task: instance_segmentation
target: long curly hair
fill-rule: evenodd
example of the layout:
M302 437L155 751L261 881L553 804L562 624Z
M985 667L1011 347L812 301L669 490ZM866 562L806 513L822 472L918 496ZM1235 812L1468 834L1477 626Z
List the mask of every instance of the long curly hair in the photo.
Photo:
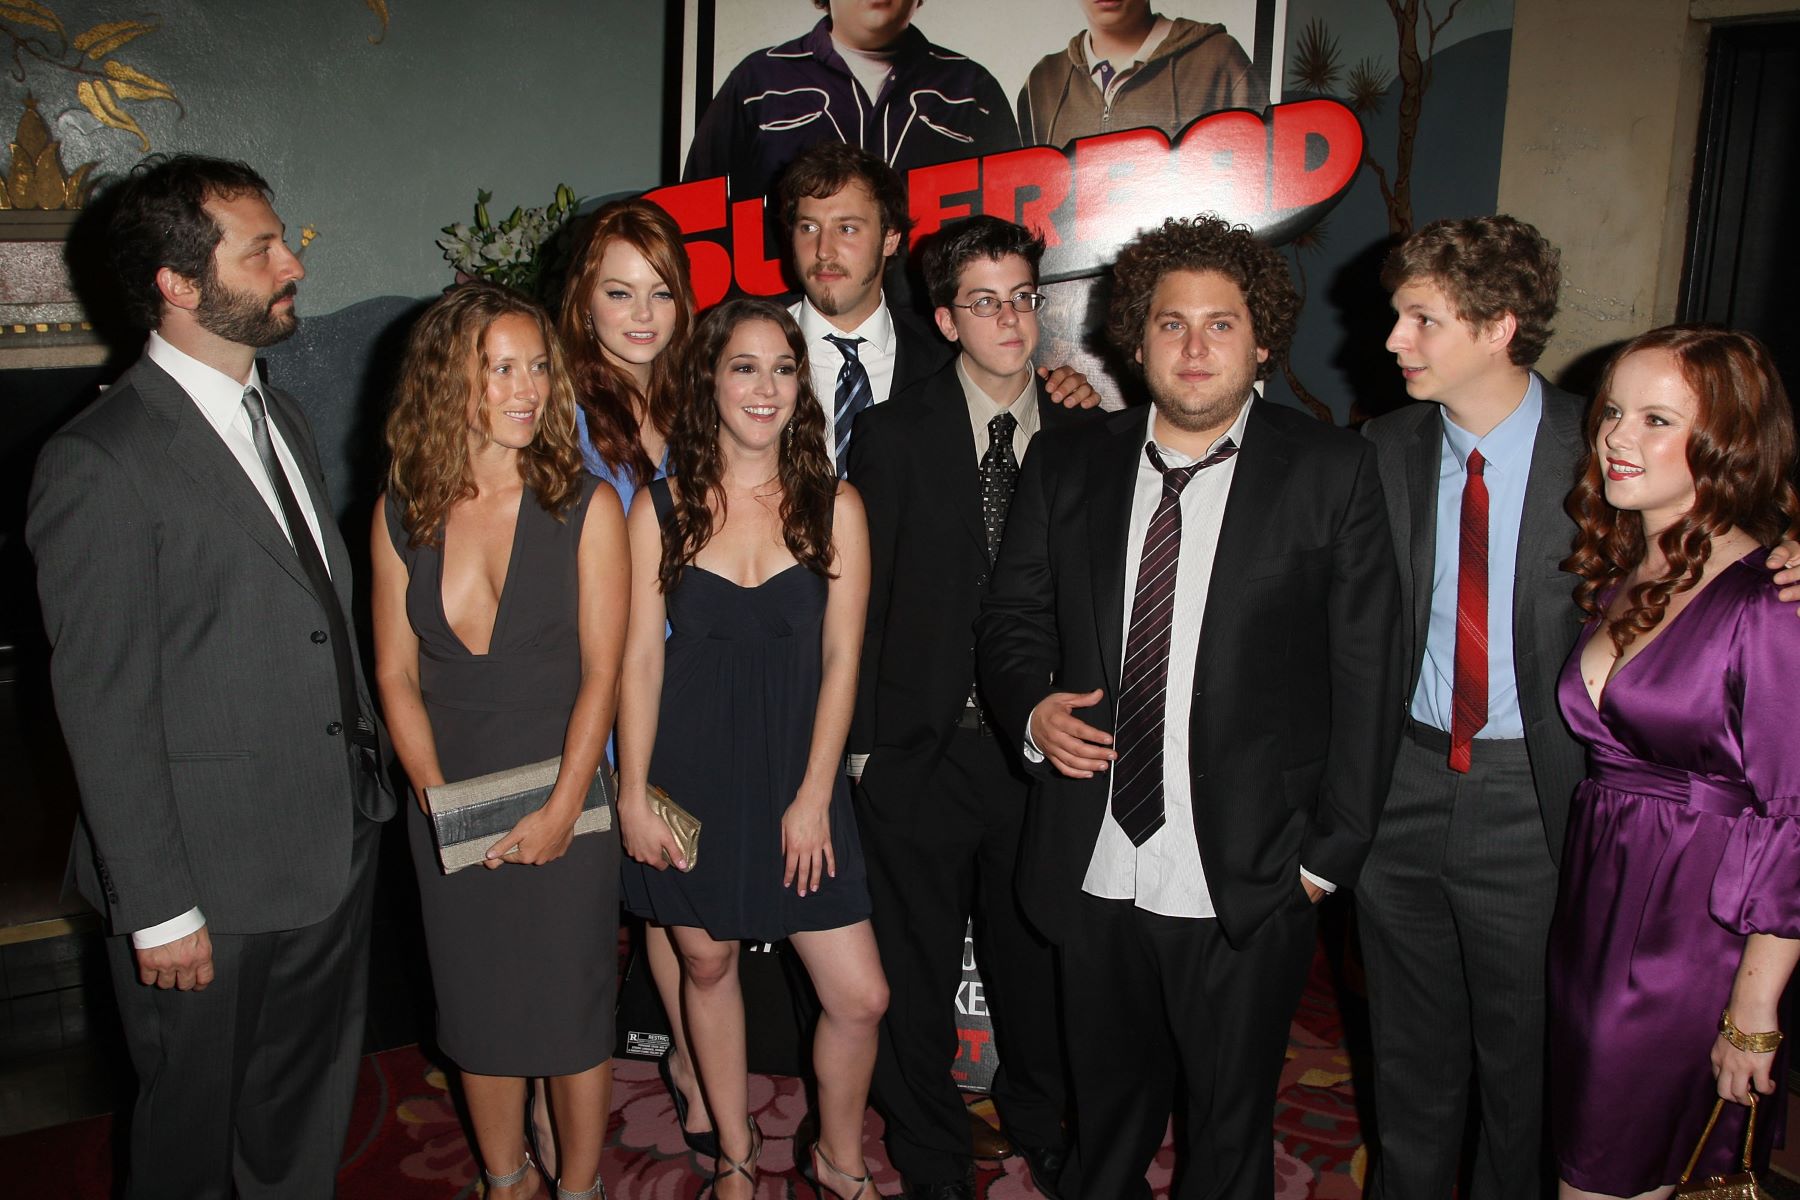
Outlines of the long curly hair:
M1266 379L1286 356L1294 334L1301 305L1286 260L1278 250L1264 244L1247 228L1208 214L1189 219L1167 218L1160 226L1143 232L1122 249L1113 268L1113 292L1106 325L1109 338L1128 359L1134 358L1144 339L1150 305L1161 278L1175 271L1215 272L1233 281L1244 295L1257 345L1269 351L1266 360L1258 365L1255 378Z
M1786 391L1767 348L1750 334L1705 325L1687 324L1657 328L1630 341L1611 358L1585 423L1586 445L1575 486L1565 506L1579 528L1572 552L1561 566L1579 577L1575 601L1590 617L1604 614L1604 592L1643 561L1647 550L1641 514L1612 508L1604 496L1604 456L1595 449L1612 395L1613 377L1621 362L1634 353L1656 350L1669 352L1695 400L1695 418L1687 439L1686 460L1695 484L1692 507L1656 538L1668 567L1661 577L1632 586L1624 611L1607 623L1607 632L1619 653L1662 620L1671 596L1697 585L1717 534L1740 528L1766 545L1791 534L1800 520L1800 505L1791 477L1796 449L1794 423Z
M520 475L545 510L561 520L580 497L582 466L576 439L575 401L566 364L547 311L516 292L485 282L469 282L450 289L424 312L410 332L384 436L391 456L387 482L412 546L439 545L444 523L453 505L478 494L469 468L470 400L483 393L488 362L485 341L488 329L502 316L523 316L537 325L550 356L550 379L536 438L517 455ZM483 435L487 431L485 409L478 407Z
M669 438L672 515L663 528L663 549L659 574L662 590L667 594L726 517L716 378L732 334L747 321L767 321L779 326L795 359L798 394L794 414L783 430L777 475L781 496L779 512L785 544L798 562L816 574L831 578L834 559L831 530L838 478L825 444L825 416L811 385L804 335L786 309L765 300L743 298L728 300L704 313L686 350L684 394Z
M664 209L647 199L633 198L609 203L594 211L578 251L563 296L557 327L568 355L574 389L586 417L590 441L604 462L627 473L638 488L654 477L655 467L643 449L639 434L638 410L665 439L672 430L683 350L694 319L695 303L679 227ZM637 249L675 297L675 323L668 342L652 362L648 392L641 390L632 375L606 354L591 320L590 303L601 279L601 263L607 249L616 240Z

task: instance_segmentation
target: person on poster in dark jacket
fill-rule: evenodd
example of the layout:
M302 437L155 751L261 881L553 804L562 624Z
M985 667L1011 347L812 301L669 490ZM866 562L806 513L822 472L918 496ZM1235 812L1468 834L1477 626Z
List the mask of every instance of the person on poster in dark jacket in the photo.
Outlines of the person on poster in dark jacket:
M1224 109L1262 109L1269 101L1269 83L1224 25L1166 16L1153 11L1148 0L1080 0L1088 24L1061 50L1045 56L1032 70L1018 97L1018 124L1024 143L1063 146L1076 139L1102 133L1154 126L1172 137L1195 118Z
M769 194L783 169L802 151L821 142L839 141L864 149L899 171L1018 148L1018 130L1004 91L988 70L966 57L930 42L911 22L923 0L813 0L826 14L805 36L751 53L731 72L699 120L683 174L684 181L727 175L734 199Z

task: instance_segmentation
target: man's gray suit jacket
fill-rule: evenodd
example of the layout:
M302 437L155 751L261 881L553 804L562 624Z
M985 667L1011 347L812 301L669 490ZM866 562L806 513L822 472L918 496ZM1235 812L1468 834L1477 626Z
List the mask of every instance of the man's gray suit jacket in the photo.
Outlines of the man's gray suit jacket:
M81 803L73 853L77 885L118 934L151 927L199 905L213 933L251 934L308 926L330 915L349 891L353 829L360 818L386 820L396 807L386 783L365 779L349 753L327 623L292 547L266 503L198 406L167 373L145 357L47 443L36 464L26 532L37 566L57 710L76 771ZM293 398L266 388L269 416L292 452L319 520L324 552L342 610L351 613L352 566L331 512L310 429ZM360 666L356 685L364 713L376 713Z
M1570 552L1576 529L1563 507L1583 452L1583 400L1543 382L1543 411L1535 438L1518 542L1513 605L1514 664L1528 755L1552 861L1560 862L1572 793L1585 775L1585 752L1562 719L1556 695L1558 677L1581 627L1581 616L1572 599L1577 580L1559 567ZM1376 448L1400 574L1408 704L1417 688L1428 630L1434 567L1439 466L1444 422L1441 405L1417 402L1367 423L1362 430Z

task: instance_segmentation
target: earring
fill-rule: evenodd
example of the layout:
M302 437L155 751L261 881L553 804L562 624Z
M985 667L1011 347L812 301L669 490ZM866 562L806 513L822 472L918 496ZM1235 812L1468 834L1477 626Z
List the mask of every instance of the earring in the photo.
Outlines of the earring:
M591 314L583 313L583 322L586 330L590 337L597 339L597 335L592 321Z

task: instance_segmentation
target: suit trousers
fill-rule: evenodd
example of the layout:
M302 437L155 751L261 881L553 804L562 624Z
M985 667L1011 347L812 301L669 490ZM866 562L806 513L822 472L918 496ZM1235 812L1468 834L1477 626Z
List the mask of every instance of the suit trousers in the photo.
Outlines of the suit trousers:
M1152 1194L1145 1177L1168 1126L1178 1084L1185 1082L1186 1113L1178 1128L1175 1200L1270 1200L1274 1193L1274 1103L1289 1042L1290 1026L1313 959L1318 921L1295 872L1294 899L1273 915L1242 948L1229 944L1215 920L1163 916L1138 908L1131 902L1084 895L1061 956L1077 1122L1077 1160L1083 1200L1143 1200Z
M1357 914L1367 978L1373 1043L1375 1129L1379 1151L1369 1189L1370 1200L1446 1200L1457 1181L1471 1091L1478 1097L1478 1135L1469 1200L1527 1200L1542 1195L1550 1181L1542 1150L1545 1031L1545 960L1558 874L1551 857L1523 740L1475 740L1470 772L1458 773L1447 766L1448 734L1411 723L1399 747L1389 798L1357 891Z
M910 1184L962 1181L972 1166L969 1115L950 1072L959 1045L955 1005L963 974L965 936L972 914L975 946L999 1062L990 1090L1007 1136L1030 1147L1061 1147L1067 1098L1065 1061L1055 1003L1056 977L1052 948L1026 923L1013 885L1028 787L991 731L957 728L924 792L899 813L875 813L859 788L858 817L873 906L873 925L891 996L882 1024L872 1094L886 1121L885 1142L891 1162Z
M313 1200L334 1195L360 1062L367 994L372 897L379 825L356 815L350 889L335 911L319 923L292 930L242 935L210 933L216 979L202 991L163 990L139 983L129 934L108 938L114 987L139 1088L130 1125L128 1200Z

